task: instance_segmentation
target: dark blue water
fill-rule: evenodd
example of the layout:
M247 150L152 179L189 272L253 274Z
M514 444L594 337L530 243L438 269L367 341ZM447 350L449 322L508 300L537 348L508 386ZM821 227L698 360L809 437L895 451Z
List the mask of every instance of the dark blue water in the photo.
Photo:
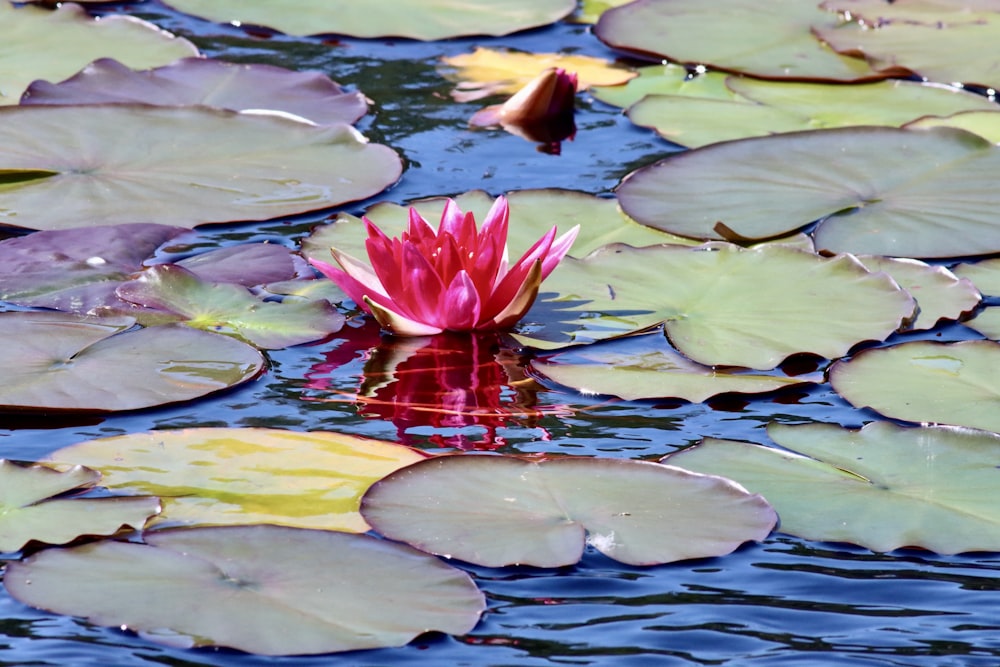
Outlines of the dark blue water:
M724 558L632 569L590 552L578 566L553 570L468 568L490 601L483 622L467 637L425 636L404 648L308 658L261 658L224 650L185 650L164 648L127 633L31 609L0 593L0 666L234 665L239 666L545 665L671 666L816 665L958 667L1000 665L1000 560L994 554L944 557L917 551L877 554L850 546L808 542L780 534ZM748 399L717 399L701 404L667 401L627 402L582 396L547 384L520 392L505 387L499 400L509 415L494 424L449 428L400 424L346 398L358 389L372 329L349 327L329 341L269 353L271 368L261 379L237 390L187 405L75 422L31 417L0 417L0 457L31 460L81 440L146 430L203 426L263 426L301 430L323 429L409 442L437 452L452 444L484 442L505 453L559 452L568 454L653 459L708 436L764 442L767 421L823 421L858 427L876 416L851 407L823 386ZM400 183L376 198L344 209L357 214L376 201L395 201L484 189L495 195L517 189L560 186L608 196L623 175L677 149L649 132L633 127L617 110L580 96L576 140L563 143L560 156L538 152L532 144L501 131L472 131L465 122L481 103L456 104L447 96L452 86L434 70L440 56L467 52L477 45L545 52L565 50L612 58L584 27L566 24L507 38L418 44L399 40L341 40L328 44L319 39L253 36L239 29L182 17L152 1L106 10L131 12L192 40L209 56L323 71L345 86L359 88L376 102L358 128L373 141L390 145L405 157L408 167ZM292 246L331 211L287 220L202 230L204 247L263 240ZM976 336L954 325L926 334L939 341ZM333 370L316 371L334 356L342 362Z

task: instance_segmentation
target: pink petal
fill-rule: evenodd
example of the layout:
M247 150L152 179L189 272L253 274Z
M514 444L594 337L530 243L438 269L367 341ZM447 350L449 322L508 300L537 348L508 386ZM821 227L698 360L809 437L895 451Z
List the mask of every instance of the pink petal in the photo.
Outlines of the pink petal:
M352 301L364 310L368 310L363 300L364 296L368 294L379 293L373 284L358 279L342 269L316 259L310 259L310 263L325 276L335 283ZM375 286L381 287L376 278L372 275ZM357 261L345 255L350 260Z
M417 247L411 244L405 244L403 250L403 260L399 272L402 284L399 293L390 292L401 310L413 319L430 324L439 325L444 318L442 296L445 286L431 263L422 255Z
M495 287L493 293L487 306L484 310L483 317L492 317L504 309L515 297L528 275L534 263L544 259L550 248L557 229L553 227L528 250L510 269L502 278Z
M474 244L476 236L476 227L473 215L469 213L463 213L454 200L449 198L446 203L437 232L438 237L448 233L453 236L460 247Z
M443 329L435 326L413 320L398 312L382 306L370 300L366 300L366 304L374 317L382 328L389 333L400 336L423 336L441 333Z
M446 311L443 315L446 329L453 331L470 331L476 328L480 317L481 301L475 285L467 272L463 270L456 274L443 296L442 304L446 304Z
M541 260L536 260L529 270L514 296L501 311L494 315L491 321L492 328L505 329L511 327L525 315L531 307L537 296L542 280Z
M506 198L501 195L494 202L487 214L480 228L478 243L480 248L489 245L499 247L505 246L507 241L509 217L509 206Z
M577 225L554 241L550 247L548 253L543 260L542 265L542 280L546 279L567 253L573 244L581 227Z

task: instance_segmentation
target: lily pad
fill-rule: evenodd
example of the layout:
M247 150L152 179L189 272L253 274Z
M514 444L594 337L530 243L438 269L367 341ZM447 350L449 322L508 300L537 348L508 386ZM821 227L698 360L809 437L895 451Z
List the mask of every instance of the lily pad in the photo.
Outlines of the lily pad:
M194 45L145 21L124 15L108 15L96 21L78 4L63 3L54 11L33 7L14 7L8 2L0 2L0 25L4 26L3 51L0 55L0 106L17 104L23 92L32 81L43 79L58 81L69 77L94 60L103 57L113 57L130 67L139 69L164 65L180 58L199 55Z
M250 115L201 107L161 107L122 105L38 106L0 108L0 169L50 172L50 176L4 186L0 224L49 229L146 221L190 227L207 222L259 220L320 209L371 196L396 181L402 171L399 157L386 146L369 144L348 124L319 127L278 117Z
M980 333L987 338L993 340L1000 340L1000 307L992 306L983 309L972 318L964 323L964 325Z
M675 155L631 173L617 188L623 210L638 222L679 235L705 239L729 238L766 239L821 220L813 233L819 250L920 258L976 255L1000 250L1000 229L995 222L1000 195L992 175L1000 168L1000 149L974 134L950 128L924 130L860 127L789 133L722 143Z
M247 524L266 523L364 533L369 528L358 512L359 500L369 485L400 467L424 459L425 455L415 450L391 443L328 432L303 433L266 428L198 428L173 431L165 430L96 439L61 448L47 458L53 462L88 465L104 474L103 485L115 490L161 496L164 510L155 522L195 524Z
M270 0L169 0L168 4L180 11L218 22L265 26L291 35L342 34L363 38L400 37L431 41L469 35L499 36L550 24L570 14L576 8L576 0L506 0L502 4L492 0L467 0L457 3L452 0L367 0L363 4L352 0L297 0L293 11Z
M1000 258L982 260L972 263L961 263L954 267L953 271L956 276L972 281L977 289L984 294L992 296L1000 296Z
M920 261L906 258L890 258L881 256L863 255L858 257L862 264L872 272L882 271L890 276L904 289L917 300L918 314L908 328L912 330L932 329L940 320L958 320L969 314L982 300L980 292L972 282L965 278L960 278L943 266L933 266Z
M135 279L121 284L115 292L120 298L144 307L164 310L177 315L189 326L206 330L235 335L261 348L278 349L321 339L339 330L346 319L325 300L277 302L264 301L255 296L246 287L231 283L213 283L202 280L194 273L178 265L163 264L147 269Z
M313 274L303 259L285 246L271 243L249 243L218 248L179 260L176 264L206 281L237 284L247 287L253 287L272 282L288 280Z
M137 631L145 638L175 646L223 646L264 655L314 654L403 645L428 630L462 635L474 628L486 604L468 574L408 547L369 536L261 525L148 532L144 544L104 541L71 549L47 550L7 566L3 584L11 595L24 603L59 613L84 617L93 623Z
M670 396L698 403L721 393L764 393L808 382L822 382L821 374L791 377L717 369L692 362L672 349L660 334L624 338L584 347L530 361L531 369L551 380L576 389L586 395L594 394L611 395L630 401Z
M256 349L232 338L177 325L160 326L125 332L135 321L127 317L91 319L58 312L0 312L0 336L5 342L0 349L0 409L101 412L140 409L194 399L251 380L264 369L264 359Z
M699 0L637 0L603 13L594 28L594 34L608 46L650 58L744 73L765 78L853 81L885 77L875 73L863 60L842 56L820 42L811 32L817 26L837 23L837 15L820 10L815 3L796 0L774 0L764 3L753 0L717 0L709 4Z
M776 367L785 357L805 351L828 358L840 357L861 340L883 340L912 316L915 307L912 299L884 274L870 274L854 257L843 255L828 259L783 245L766 245L747 250L728 243L698 247L658 246L637 249L626 246L609 246L581 260L566 258L542 286L542 303L536 303L523 322L525 334L517 337L522 343L543 348L610 338L663 323L668 340L685 356L707 366L730 365L764 370Z
M820 6L832 10L849 12L853 22L835 27L827 25L817 27L817 36L839 52L864 57L874 70L898 73L905 71L933 81L973 84L989 87L1000 87L1000 61L994 45L1000 40L1000 8L981 3L977 6L962 2L885 2L881 0L834 0L825 2Z
M974 133L995 144L1000 143L1000 111L970 111L960 112L943 118L935 117L918 118L905 126L911 128L925 128L946 126L957 128Z
M890 418L921 423L936 423L966 426L1000 432L1000 376L996 373L1000 360L1000 342L974 340L954 343L918 341L864 351L850 359L837 362L829 369L829 379L835 391L855 406L870 408Z
M747 443L707 438L700 444L664 458L666 462L710 474L727 475L753 491L764 494L781 516L781 531L810 540L851 542L881 553L910 545L946 554L981 550L1000 551L1000 435L962 428L939 426L907 428L884 422L874 422L857 431L830 424L768 425L768 435L790 452Z
M621 85L607 86L596 86L590 91L594 98L611 105L623 108L630 107L648 95L675 95L691 98L724 100L733 101L738 96L725 84L730 75L720 72L698 72L692 73L685 67L670 63L642 67L637 70L638 76Z
M159 499L153 497L116 497L69 499L51 497L95 486L102 476L96 471L79 465L63 472L39 465L23 466L0 458L0 552L15 552L31 541L62 545L84 535L112 535L125 525L139 530L147 519L160 511Z
M623 83L637 75L634 71L612 65L605 59L582 55L550 53L527 53L478 47L471 53L442 57L442 75L458 84L451 97L463 103L493 95L513 95L543 71L549 68L561 68L577 75L577 90L583 90L595 85L609 86Z
M28 87L21 101L21 105L140 103L162 106L202 105L238 111L276 110L306 119L317 124L354 123L367 113L367 99L359 92L346 92L320 71L299 72L265 64L236 64L208 58L185 58L165 66L138 72L113 59L102 58L92 63L72 77L59 83L36 81Z
M744 542L764 539L775 525L776 515L765 501L724 478L694 474L679 468L634 460L569 458L535 462L515 458L466 454L436 457L401 469L372 486L362 500L361 513L384 536L412 544L422 550L492 567L519 564L547 567L570 565L580 560L585 542L613 559L633 565L647 565L728 554Z

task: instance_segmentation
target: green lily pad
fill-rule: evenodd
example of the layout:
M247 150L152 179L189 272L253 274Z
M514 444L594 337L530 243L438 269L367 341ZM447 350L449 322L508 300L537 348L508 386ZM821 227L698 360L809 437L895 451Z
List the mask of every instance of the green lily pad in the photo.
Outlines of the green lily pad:
M59 613L84 617L96 624L135 630L145 638L175 646L223 646L263 655L314 654L403 645L428 630L463 635L474 627L486 604L468 574L408 547L369 536L262 525L147 532L144 544L104 541L70 549L49 549L7 566L3 583L8 592L23 603Z
M1000 340L1000 307L992 306L984 309L978 313L971 319L965 322L964 325L982 334L987 338L993 340Z
M1000 296L1000 258L982 260L972 263L963 263L956 265L953 269L954 274L958 277L972 281L977 289L984 294L992 296Z
M51 171L53 176L4 186L0 224L49 229L146 221L190 227L209 222L260 220L319 209L371 196L396 181L401 172L400 158L389 148L368 143L348 124L319 127L278 117L251 115L202 107L159 107L124 105L0 107L0 168Z
M797 0L773 0L765 4L752 0L717 0L709 4L698 0L638 0L603 12L594 29L594 34L610 47L654 58L777 79L811 79L845 81L880 78L863 60L842 56L820 42L812 33L815 27L838 22L835 14L821 10L814 3Z
M266 64L236 64L208 58L185 58L165 66L142 71L134 70L113 59L103 58L92 63L72 77L59 83L36 81L29 86L21 100L21 105L137 103L165 106L203 105L238 111L277 111L291 114L318 124L353 123L366 114L368 104L361 92L346 92L321 72L298 72Z
M666 243L695 244L689 239L685 239L638 224L622 213L615 199L603 198L577 191L553 189L531 189L507 193L511 219L508 239L510 258L518 258L554 225L563 233L579 223L581 228L571 250L572 256L581 257L606 244L620 242L639 247ZM360 259L368 258L365 243L367 236L360 218L341 213L333 224L318 227L312 235L302 241L302 251L307 257L329 263L331 246ZM387 202L376 204L364 214L390 237L398 236L406 229L409 207L413 207L436 228L447 199L442 196L411 202L407 207ZM484 191L475 190L452 197L463 212L472 212L480 226L495 199Z
M937 423L966 426L1000 432L1000 374L995 373L1000 361L1000 344L990 341L974 340L954 343L918 341L864 351L849 359L836 362L829 370L829 380L835 391L855 406L870 408L890 418L921 423Z
M945 554L979 550L1000 551L1000 434L943 426L906 428L885 422L874 422L857 431L830 424L768 425L768 435L788 451L746 443L707 438L700 444L664 458L666 462L710 474L725 475L768 498L781 516L780 531L811 540L851 542L881 553L912 545Z
M725 84L730 75L719 72L707 72L691 74L686 67L670 63L666 64L642 67L637 70L638 76L623 84L611 86L595 86L591 88L591 93L595 99L622 108L629 108L648 95L667 95L694 98L732 101L739 97Z
M977 134L995 144L1000 143L1000 111L968 111L956 113L943 118L935 117L926 117L915 120L905 126L909 128L953 127Z
M775 525L776 517L768 503L724 478L694 474L679 468L634 460L569 458L532 462L516 458L465 454L435 457L399 470L372 486L362 500L361 512L377 531L391 539L403 541L429 552L492 567L514 564L554 567L573 564L580 560L585 542L611 558L633 565L646 565L727 554L746 541L764 539Z
M972 282L965 278L960 278L943 266L933 266L920 261L906 258L892 258L880 256L863 255L858 257L862 264L872 272L882 271L888 274L918 302L918 314L908 328L912 330L932 329L940 320L958 320L969 314L982 300L980 292Z
M145 21L124 15L108 15L96 21L78 4L63 3L54 11L33 7L14 7L8 2L0 2L0 23L3 27L3 51L0 55L0 105L16 105L30 82L40 79L58 81L71 76L93 60L103 57L113 57L128 66L139 69L164 65L180 58L199 55L196 47L185 39L177 37Z
M522 322L525 334L517 337L522 343L543 348L610 338L663 323L667 337L680 352L696 362L710 366L727 365L769 370L794 353L807 352L830 358L840 357L859 341L884 339L914 314L914 301L885 275L868 273L851 255L825 258L784 245L766 245L747 250L727 243L695 248L662 245L638 249L625 246L609 246L581 260L566 258L543 285L541 303L537 302Z
M78 465L63 472L39 465L23 466L0 458L0 552L15 552L31 541L62 545L84 535L112 535L124 526L141 529L147 519L160 511L159 499L152 497L112 497L79 499L51 498L69 492L93 487L101 478L100 472Z
M232 338L177 325L160 326L125 332L135 321L128 317L90 319L58 312L0 312L0 337L6 342L0 349L0 409L101 412L140 409L194 399L251 380L264 369L264 359L256 349Z
M120 298L144 307L160 309L179 315L188 326L237 336L261 348L278 349L321 339L339 330L346 319L325 300L277 302L265 302L255 296L245 287L231 283L213 283L202 280L195 274L179 265L164 264L151 267L142 272L136 279L121 284L115 291Z
M180 11L218 22L264 26L292 35L310 35L333 33L365 38L386 37L401 37L430 41L469 35L499 36L547 25L567 16L576 8L576 0L506 0L502 4L492 0L467 0L457 3L452 0L367 0L363 4L352 0L297 0L293 12L283 5L266 0L169 0L168 4Z
M863 56L874 70L898 73L902 71L913 73L929 80L948 83L958 82L996 88L1000 85L1000 59L994 47L1000 39L1000 8L995 5L942 2L885 2L881 0L832 0L820 5L830 10L850 12L853 22L840 26L817 26L817 36L839 52Z
M650 95L629 108L628 116L636 124L654 129L666 139L685 146L697 147L717 142L785 132L860 125L899 126L924 116L947 116L961 111L990 109L996 105L983 96L944 86L908 81L885 81L849 86L764 81L730 76L725 82L735 95L731 99L693 98L676 95Z
M531 361L530 368L550 380L576 389L584 394L612 395L628 400L673 397L698 403L721 393L764 393L808 382L823 382L821 374L790 377L717 369L692 362L672 349L661 335L643 335L572 349L566 352Z
M734 234L743 239L766 239L821 220L813 234L819 250L920 258L977 255L1000 250L1000 228L995 223L1000 197L993 175L1000 167L1000 149L974 134L950 128L926 130L862 127L788 133L716 144L672 156L627 175L617 190L622 210L640 223L692 238L719 239Z
M247 524L266 523L364 533L369 528L358 512L360 498L369 485L398 468L426 458L420 452L396 444L335 433L317 432L302 433L265 428L199 428L174 431L165 430L96 439L61 448L47 458L54 462L86 465L102 472L104 485L114 490L161 496L164 510L155 522L195 524Z

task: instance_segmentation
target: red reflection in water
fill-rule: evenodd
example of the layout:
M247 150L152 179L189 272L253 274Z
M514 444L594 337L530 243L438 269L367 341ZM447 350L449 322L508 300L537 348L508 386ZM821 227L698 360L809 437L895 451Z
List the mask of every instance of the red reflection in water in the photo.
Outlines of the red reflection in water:
M474 426L483 430L481 437L463 433L434 433L428 440L437 446L464 449L495 449L508 444L496 431L514 419L520 424L535 428L538 417L548 414L569 414L564 406L537 407L537 391L542 388L523 374L521 358L502 347L498 333L444 333L426 337L383 337L364 353L365 364L357 393L349 398L358 404L358 414L390 421L396 426L399 442L413 446L423 441L407 432L417 426L451 430ZM315 365L307 375L307 387L330 391L333 372L356 358L357 346L341 347L329 351L324 362Z

